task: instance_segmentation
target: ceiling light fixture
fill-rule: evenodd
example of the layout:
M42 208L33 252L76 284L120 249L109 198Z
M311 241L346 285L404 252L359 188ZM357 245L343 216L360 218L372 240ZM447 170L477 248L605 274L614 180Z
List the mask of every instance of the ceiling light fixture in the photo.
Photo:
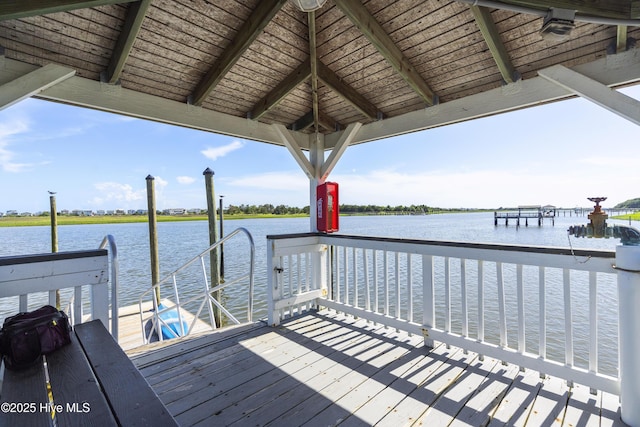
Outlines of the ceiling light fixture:
M543 23L543 25L540 31L541 36L546 39L558 40L558 41L566 39L570 34L575 25L574 21L575 19L575 10L550 8L545 17Z
M291 0L292 3L299 9L304 12L311 12L321 8L326 2L326 0Z

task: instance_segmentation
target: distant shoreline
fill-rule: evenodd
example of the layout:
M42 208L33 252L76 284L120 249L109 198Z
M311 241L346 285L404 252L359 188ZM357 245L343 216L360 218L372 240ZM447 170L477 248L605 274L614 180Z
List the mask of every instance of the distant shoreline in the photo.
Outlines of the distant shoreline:
M145 215L125 215L91 216L65 216L57 216L57 226L72 225L103 224L134 223L147 223L149 218ZM51 220L49 216L41 216L37 217L0 217L0 227L44 226L50 226ZM261 218L289 218L308 217L308 214L284 214L280 215L270 214L236 214L232 215L224 214L224 220L252 219ZM157 222L207 221L207 215L157 215Z

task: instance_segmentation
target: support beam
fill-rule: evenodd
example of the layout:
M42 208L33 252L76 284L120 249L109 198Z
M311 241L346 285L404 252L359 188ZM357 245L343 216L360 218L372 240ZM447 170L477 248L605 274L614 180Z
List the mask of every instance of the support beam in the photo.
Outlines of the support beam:
M634 99L617 91L613 90L602 84L568 68L560 65L556 65L539 71L538 74L542 77L595 103L600 106L640 126L640 101Z
M309 61L305 61L274 88L274 89L255 105L250 113L250 119L257 120L280 102L293 90L300 84L308 79L311 75L311 70Z
M517 83L447 102L430 108L426 108L372 123L363 125L352 145L439 127L527 108L575 97L574 93L539 76L521 80ZM640 49L632 49L620 54L607 56L592 62L572 67L573 70L609 87L615 87L626 85L640 84ZM334 147L340 133L325 135L325 148Z
M50 87L75 75L75 70L57 65L53 64L48 64L43 67L39 68L0 86L0 110L8 107L22 100L30 97Z
M310 227L310 232L317 232L317 219L318 215L317 206L317 186L324 182L320 177L320 172L324 163L324 135L317 133L310 135L309 142L309 156L310 164L313 166L315 174L309 179Z
M437 99L432 90L405 56L373 16L359 0L334 0L335 4L370 41L387 61L395 70L424 101L426 104L431 105L437 104Z
M108 66L104 80L110 84L115 84L119 79L127 59L130 53L135 40L142 26L142 23L152 0L141 0L130 5L127 14L123 28L119 36Z
M77 9L88 8L107 5L132 2L137 0L28 0L2 0L2 5L0 9L0 21L5 20L22 18L58 12L68 11Z
M273 124L272 126L280 136L283 145L287 148L309 179L314 179L316 174L316 169L312 164L305 156L300 147L292 136L289 130L281 124Z
M354 140L362 125L362 123L356 122L349 125L333 148L329 156L322 166L320 174L320 181L324 183L348 146Z
M262 0L258 3L256 8L244 23L238 30L235 38L220 56L214 65L209 70L194 90L191 96L191 102L193 105L200 106L209 94L217 85L235 64L249 47L262 32L267 25L284 4L288 0Z
M318 88L318 65L316 39L316 30L315 11L307 13L308 21L309 44L310 54L311 83L312 93L312 101L313 123L317 133L319 130L319 111Z
M473 15L477 25L481 32L487 44L497 66L503 78L506 83L513 83L520 79L520 75L515 70L512 64L508 53L501 39L490 12L488 8L471 5L470 10Z
M372 119L377 117L378 109L358 92L349 85L340 79L325 65L322 62L318 61L318 78L327 86L334 91L344 99L350 103L364 115L368 118Z

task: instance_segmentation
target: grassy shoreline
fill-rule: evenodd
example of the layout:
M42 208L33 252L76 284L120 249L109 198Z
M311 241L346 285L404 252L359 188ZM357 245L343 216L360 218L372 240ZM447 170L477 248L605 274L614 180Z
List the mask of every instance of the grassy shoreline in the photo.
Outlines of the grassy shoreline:
M57 222L59 226L70 225L103 224L134 223L148 222L148 217L144 215L119 215L115 216L57 216ZM40 217L4 217L0 218L0 227L44 226L49 226L52 220L47 216ZM287 218L308 217L308 215L302 214L288 214L284 215L266 214L237 214L235 215L225 215L224 220L267 218ZM158 215L157 222L205 221L207 220L207 215L194 215L174 216Z

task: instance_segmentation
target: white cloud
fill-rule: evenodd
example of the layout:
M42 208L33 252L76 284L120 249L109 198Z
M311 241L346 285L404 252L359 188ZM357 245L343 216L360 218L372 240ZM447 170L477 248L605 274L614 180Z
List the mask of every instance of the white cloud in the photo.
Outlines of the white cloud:
M192 177L186 176L179 176L175 179L177 179L178 183L186 185L191 184L196 181L196 179Z
M139 205L139 201L146 199L146 190L144 189L135 190L131 185L114 182L103 182L94 184L94 187L99 193L92 199L91 204L98 206L104 206L112 208L117 204L117 208L128 208L134 205Z
M243 147L244 143L241 141L235 140L228 144L223 146L217 147L209 147L201 152L204 156L214 161L221 157L223 157L230 153Z
M6 172L16 173L25 171L35 166L35 163L21 163L15 161L16 153L9 149L11 137L28 132L29 128L27 121L19 119L12 118L0 124L0 167Z

